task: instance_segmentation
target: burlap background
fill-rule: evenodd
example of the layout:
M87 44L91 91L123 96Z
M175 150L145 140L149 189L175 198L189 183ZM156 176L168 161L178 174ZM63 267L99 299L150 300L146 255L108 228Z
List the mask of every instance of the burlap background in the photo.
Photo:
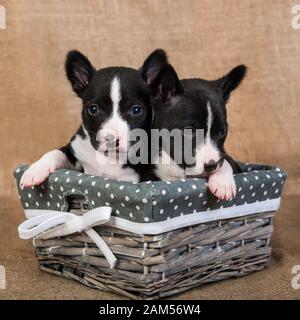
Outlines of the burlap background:
M161 1L141 0L84 1L40 0L7 0L0 3L7 8L7 30L0 30L0 138L0 201L1 205L0 228L0 265L5 265L7 272L7 290L0 290L0 298L111 298L115 296L83 288L79 285L39 272L36 267L30 243L18 240L15 226L23 220L12 175L13 168L20 162L31 162L39 157L46 151L64 144L80 123L80 101L74 96L65 77L63 66L65 55L68 50L76 48L87 54L97 67L120 65L139 67L146 56L155 48L161 47L167 50L172 61L181 77L199 76L209 79L217 78L238 64L243 63L249 66L249 73L241 87L234 93L228 106L230 129L227 148L235 158L248 161L273 163L283 166L289 173L281 211L276 220L273 264L267 271L244 278L211 285L180 297L187 298L300 298L300 292L291 288L291 267L300 263L300 249L299 188L300 129L299 124L300 109L298 105L300 100L300 30L293 30L291 8L297 1L266 0L220 0L216 1L200 0Z

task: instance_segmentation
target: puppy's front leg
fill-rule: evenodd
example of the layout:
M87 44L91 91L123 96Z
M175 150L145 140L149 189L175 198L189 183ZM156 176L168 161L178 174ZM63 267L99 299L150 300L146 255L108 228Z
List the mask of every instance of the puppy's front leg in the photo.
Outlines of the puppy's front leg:
M61 168L70 169L75 169L77 164L76 158L72 158L71 150L69 144L58 150L53 150L49 152L44 155L37 161L30 166L24 173L19 184L24 187L29 187L34 185L38 185L45 181L50 174L56 170Z
M231 166L226 159L224 161L221 168L216 172L210 175L208 179L208 186L211 192L219 199L224 200L228 200L235 197L236 195L236 186L235 181L233 175L233 171Z

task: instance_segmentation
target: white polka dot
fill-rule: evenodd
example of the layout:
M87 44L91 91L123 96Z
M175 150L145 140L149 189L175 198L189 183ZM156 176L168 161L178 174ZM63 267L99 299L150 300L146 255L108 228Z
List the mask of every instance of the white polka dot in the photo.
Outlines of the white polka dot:
M255 193L256 192L252 193L252 197L253 197L257 194Z
M177 190L180 194L182 192L182 188L178 187Z
M47 204L48 208L50 206L50 202L48 200Z
M109 188L110 184L108 182L105 186L105 188Z
M277 188L275 191L275 193L276 195L279 191Z
M183 216L185 214L182 212L181 211L180 216Z
M17 170L16 168L16 173L19 173L20 172L20 168L18 168Z
M265 185L263 184L265 183L261 184L261 188L264 188Z
M67 178L66 181L68 184L70 182L70 178Z
M77 174L78 177L83 175L81 174L83 173L81 173Z
M116 210L116 214L119 214L120 213L118 209Z
M248 181L247 178L244 177L243 179L246 183Z
M268 174L266 174L266 177L269 179L272 177Z
M145 198L143 198L142 201L143 203L147 203L149 201Z
M137 204L136 208L139 212L140 208Z
M145 182L147 183L145 184L150 184L151 182L151 180L149 180Z
M82 181L84 180L80 179L79 179L78 183L81 184L82 184Z
M266 191L264 191L264 195L267 195L268 192Z
M53 186L50 186L50 188L53 192L54 189Z
M163 214L164 213L164 209L160 209L160 214Z
M249 189L252 190L253 189L253 185L251 185Z
M170 181L166 181L166 185L167 183L168 185L172 183Z
M29 207L29 205L26 201L25 203L25 206L28 207Z
M144 220L145 222L149 222L149 218L147 217L145 217Z
M238 192L241 192L242 191L242 187L239 187Z
M123 203L120 204L122 205L120 206L125 207L125 204Z
M60 207L60 203L57 203L57 207L59 208Z
M106 207L107 206L110 206L110 203L109 202L105 202Z
M112 194L110 195L111 199L114 199L114 194Z
M203 193L200 193L199 196L200 199L203 195Z
M69 171L66 171L65 174L68 175L69 173Z
M155 201L152 201L153 206L156 206L157 205L157 201L153 200Z
M254 179L259 180L259 177L257 176L254 177L256 178Z
M207 211L210 211L210 207L209 208L208 206Z
M166 190L164 188L162 191L162 195L165 195L166 194Z
M64 189L61 185L60 189L62 193L64 190Z
M95 203L92 199L91 204L94 205L95 205Z
M192 185L192 187L195 191L196 187L197 189L196 185Z
M275 169L277 172L281 170L278 168Z
M169 200L169 203L173 203L174 201L173 197L172 199Z
M129 214L130 218L133 218L133 213L131 211Z
M191 207L193 203L191 202L187 205L190 207Z
M49 194L50 198L53 198L53 195L51 193Z
M273 188L276 184L276 182L273 182L272 186Z
M61 195L57 196L60 197L58 198L62 200L62 196Z
M100 197L101 197L101 193L99 192L97 192L97 196Z
M32 197L31 193L28 193L28 198L31 198Z
M73 194L75 191L75 189L73 187L71 191Z
M86 188L84 192L86 193L84 194L88 194L88 190Z
M198 211L195 209L193 209L193 213L196 213Z
M241 197L241 199L244 199L245 196L244 193Z
M125 201L129 201L130 200L128 196L125 196Z
M186 200L190 199L189 198L189 196L187 196L183 199Z
M57 182L58 181L58 177L55 177L54 181Z
M204 200L203 205L206 205L207 203L207 201L205 201Z
M139 193L140 191L140 189L138 189L137 188L136 193Z
M90 184L93 186L95 186L96 182L97 181L94 181Z
M124 185L121 185L119 189L122 190L124 189Z
M174 210L177 210L178 209L178 205L175 205L174 208Z
M279 177L283 177L283 176L280 172L278 175Z

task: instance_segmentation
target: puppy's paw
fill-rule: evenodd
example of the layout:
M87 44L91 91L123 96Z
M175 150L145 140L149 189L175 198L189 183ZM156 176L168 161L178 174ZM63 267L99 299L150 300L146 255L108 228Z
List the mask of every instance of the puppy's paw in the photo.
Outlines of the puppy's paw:
M236 185L233 176L226 176L215 174L210 176L208 182L208 186L211 192L220 200L224 200L228 201L236 196Z
M217 172L212 174L208 179L208 186L211 192L220 200L224 200L228 201L236 196L236 186L235 181L233 175L232 169L228 162L226 161L225 160L222 166Z
M52 163L39 160L30 166L24 173L22 177L20 182L20 186L27 188L35 185L39 185L45 181L51 173L55 171L55 168Z

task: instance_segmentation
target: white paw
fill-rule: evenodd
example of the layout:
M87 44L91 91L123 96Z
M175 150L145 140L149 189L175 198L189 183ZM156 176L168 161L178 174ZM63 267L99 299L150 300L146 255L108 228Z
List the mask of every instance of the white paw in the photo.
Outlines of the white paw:
M51 173L55 171L55 167L50 163L48 163L48 164L44 161L39 160L30 166L24 173L21 179L20 184L22 186L26 188L26 187L30 187L35 185L39 185L45 181Z
M215 173L208 177L208 186L211 192L220 200L229 200L235 197L236 195L236 186L231 167L230 167L228 163L224 161L223 167Z
M54 150L45 154L42 158L31 165L24 173L22 177L20 182L20 186L29 187L43 183L48 177L52 173L57 169L67 166L68 162L66 155L62 152L58 150Z

